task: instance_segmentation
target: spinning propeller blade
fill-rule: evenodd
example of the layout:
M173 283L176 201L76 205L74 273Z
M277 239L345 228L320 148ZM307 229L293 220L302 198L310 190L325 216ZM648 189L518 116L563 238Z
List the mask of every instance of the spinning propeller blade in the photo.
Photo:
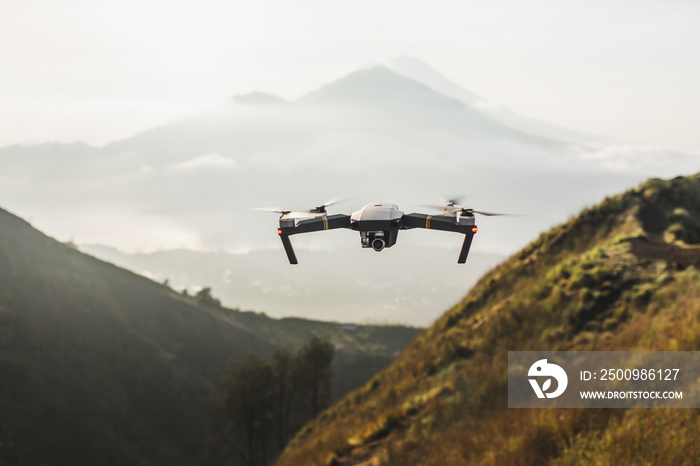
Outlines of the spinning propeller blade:
M284 210L277 207L264 207L262 208L254 208L250 210L252 210L266 212L272 212L276 213L285 214L290 212L292 212L288 210Z
M456 196L451 199L445 199L446 204L441 206L437 205L420 205L423 207L443 211L443 215L450 216L455 216L459 212L466 214L473 214L475 213L486 216L519 216L518 214L500 213L488 212L476 210L459 205L460 200L465 198L465 196Z
M319 206L303 211L294 211L286 209L282 209L277 207L271 207L255 208L251 210L267 212L273 212L285 215L290 215L296 218L313 217L315 216L312 214L321 214L326 212L326 207L328 207L345 201L347 199L338 198L334 198L327 201Z

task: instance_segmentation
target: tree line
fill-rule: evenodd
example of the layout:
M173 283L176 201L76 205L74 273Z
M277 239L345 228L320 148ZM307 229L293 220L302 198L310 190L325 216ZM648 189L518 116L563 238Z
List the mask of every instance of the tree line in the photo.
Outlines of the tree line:
M209 448L211 457L223 462L232 460L236 463L241 461L250 466L264 466L282 450L288 441L302 426L330 404L332 376L331 364L335 354L335 346L328 340L312 335L296 353L283 349L276 350L271 360L252 354L234 362L222 380L222 388L206 401L210 422Z

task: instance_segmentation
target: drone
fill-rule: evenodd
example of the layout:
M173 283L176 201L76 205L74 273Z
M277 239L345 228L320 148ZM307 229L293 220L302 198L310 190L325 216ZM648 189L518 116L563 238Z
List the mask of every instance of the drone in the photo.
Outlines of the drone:
M475 214L490 216L511 215L479 211L458 205L459 199L447 200L445 206L423 206L433 209L442 210L441 214L433 215L418 213L405 214L396 204L387 203L369 204L349 215L343 214L328 215L326 208L343 201L334 199L318 206L304 211L294 211L275 208L260 208L256 210L280 213L278 232L290 264L299 264L289 237L296 234L338 229L342 228L359 231L362 248L371 248L375 251L379 252L396 244L399 231L419 228L460 233L465 235L457 263L465 264L472 241L478 229L475 222Z

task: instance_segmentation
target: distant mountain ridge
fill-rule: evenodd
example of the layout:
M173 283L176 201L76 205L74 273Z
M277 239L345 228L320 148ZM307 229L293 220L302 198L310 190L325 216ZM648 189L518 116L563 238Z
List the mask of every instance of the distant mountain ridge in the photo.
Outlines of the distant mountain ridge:
M409 57L400 57L384 61L383 65L397 73L424 84L439 93L456 99L478 110L484 115L499 123L516 130L537 136L571 142L604 142L605 138L521 116L496 104L491 103L451 81L422 61Z
M232 98L234 102L245 105L221 106L141 133L103 147L102 152L113 157L120 157L127 153L141 153L139 162L154 165L190 156L196 151L202 153L213 151L248 158L254 153L285 144L295 153L329 133L352 131L373 134L382 134L387 131L392 135L423 131L442 131L463 137L498 141L506 140L538 147L558 146L559 142L526 133L503 125L482 114L480 110L450 96L443 95L424 84L381 65L376 65L353 72L284 106L285 101L269 94L258 92Z
M397 73L382 65L376 65L353 72L335 81L299 98L295 102L305 104L331 104L342 103L356 105L380 105L386 103L397 103L409 106L415 105L422 106L438 106L448 109L462 109L466 105L458 100L438 93L422 83Z
M335 370L334 398L362 382L391 360L394 354L418 330L399 326L353 326L351 332L340 324L299 319L276 320L257 313L200 305L195 298L177 293L166 286L98 260L47 237L17 217L0 208L0 462L4 465L133 464L201 464L205 451L206 428L202 400L218 385L231 359L252 353L267 357L278 347L297 349L311 333L332 339L338 349Z
M451 97L471 106L477 106L485 100L472 92L463 88L445 77L421 60L409 57L397 57L383 62L382 65L395 72L423 84L437 92L443 95Z
M264 104L262 105L271 104L283 104L288 102L283 99L274 95L262 92L253 92L243 95L235 95L231 100L233 103L249 105Z

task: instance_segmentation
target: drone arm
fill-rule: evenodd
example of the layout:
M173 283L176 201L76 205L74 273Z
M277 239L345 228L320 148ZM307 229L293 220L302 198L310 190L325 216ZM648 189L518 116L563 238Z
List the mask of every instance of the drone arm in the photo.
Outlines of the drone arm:
M474 233L470 232L465 235L463 243L458 260L458 264L465 264L470 248Z
M476 225L460 225L454 217L442 215L430 215L414 213L404 215L402 218L403 229L421 228L461 233L465 235L463 243L458 260L459 265L465 263L469 252L473 237L477 230Z
M279 232L280 238L282 242L290 264L294 265L299 264L295 254L293 247L289 238L289 235L285 233L280 228Z
M317 217L301 220L288 226L283 226L282 221L278 232L282 242L290 264L299 264L289 237L290 236L296 234L327 230L341 228L350 228L350 216L340 214L337 215Z
M459 225L454 217L441 215L430 215L413 213L403 215L402 220L403 229L421 228L462 233L472 233L472 229L475 225Z
M336 215L316 217L306 219L298 220L295 226L282 229L287 230L289 235L319 231L341 228L350 228L350 215L337 214Z

